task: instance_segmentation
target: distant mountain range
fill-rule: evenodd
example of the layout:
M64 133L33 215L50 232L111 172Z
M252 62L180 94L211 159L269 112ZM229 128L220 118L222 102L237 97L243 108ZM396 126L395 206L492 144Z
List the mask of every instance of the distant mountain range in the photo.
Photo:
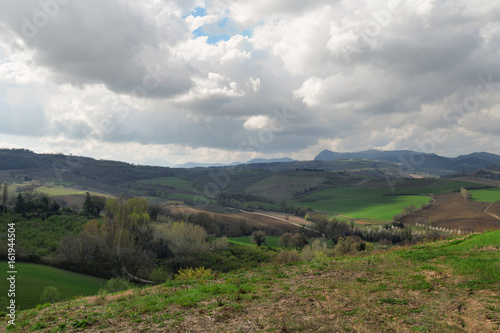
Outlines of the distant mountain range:
M442 175L447 173L467 171L471 171L495 165L500 165L500 155L484 152L477 152L466 155L462 155L454 158L440 156L432 153L425 153L408 150L382 151L378 150L370 150L358 152L339 153L328 150L322 150L314 159L314 161L333 161L345 159L359 159L384 161L394 163L401 167L411 171Z
M195 168L202 167L200 168L213 167L217 167L232 166L246 164L251 164L274 163L280 163L293 162L296 160L286 157L281 158L272 158L268 159L262 158L255 158L250 160L245 163L239 162L233 162L228 164L214 163L200 163L190 162L182 164L177 165L174 167L181 168Z

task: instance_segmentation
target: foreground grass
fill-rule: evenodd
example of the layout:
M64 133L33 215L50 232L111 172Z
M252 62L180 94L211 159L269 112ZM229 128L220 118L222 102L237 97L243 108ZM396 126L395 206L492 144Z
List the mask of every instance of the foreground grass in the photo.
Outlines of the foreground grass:
M16 263L16 268L17 272L16 279L16 306L22 309L34 308L39 304L40 298L45 287L50 286L56 287L61 294L61 299L67 299L76 296L86 296L96 294L101 285L105 284L106 280L60 269L44 265L25 263ZM8 284L7 278L3 276L7 274L7 262L0 262L4 272L0 281L1 296L7 296Z
M171 281L159 286L112 295L87 298L20 313L15 331L43 330L49 332L75 332L83 329L92 332L279 332L492 332L500 329L499 266L500 230L449 242L445 241L359 257L326 258L312 262L270 266L249 270L235 271L207 281Z

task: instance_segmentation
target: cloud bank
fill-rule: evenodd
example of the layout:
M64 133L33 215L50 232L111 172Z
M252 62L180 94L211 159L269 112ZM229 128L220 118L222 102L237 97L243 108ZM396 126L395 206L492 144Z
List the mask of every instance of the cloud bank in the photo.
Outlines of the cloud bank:
M411 149L451 156L474 151L500 152L498 121L500 117L500 4L465 1L408 0L404 1L252 1L204 0L192 1L64 0L0 2L0 141L3 146L22 146L42 152L61 152L140 163L155 159L169 160L173 163L245 161L253 157L288 156L298 159L311 159L321 150L351 151L363 149Z

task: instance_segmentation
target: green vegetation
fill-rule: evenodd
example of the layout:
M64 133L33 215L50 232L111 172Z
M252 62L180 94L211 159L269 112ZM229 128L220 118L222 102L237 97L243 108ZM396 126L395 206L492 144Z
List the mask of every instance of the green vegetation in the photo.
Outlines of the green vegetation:
M82 295L86 296L96 294L100 287L106 280L90 276L64 270L44 265L17 262L16 267L17 272L16 279L16 305L21 309L26 309L35 307L40 301L43 292L45 288L50 286L56 288L59 293L62 300ZM8 282L5 277L6 269L3 269L2 277L0 280L0 290L2 290L2 295L8 295L4 291L8 290ZM8 263L1 261L1 267L6 268Z
M256 244L251 242L251 236L242 236L238 237L230 237L226 238L231 242L236 244L247 245L256 246ZM280 248L280 246L278 246L278 243L280 236L267 236L266 239L265 243L263 245L273 248Z
M471 190L467 191L469 192L471 196L470 198L475 201L493 202L498 201L500 200L500 188L489 188L485 189L479 189Z
M140 182L148 184L165 186L166 187L170 187L179 190L188 192L192 192L194 189L190 181L185 180L177 177L159 177L161 178L146 179L138 180L138 182Z
M385 190L353 187L340 187L338 188L332 188L308 195L299 201L294 201L292 204L312 207L316 210L343 215L354 218L367 218L381 220L391 221L394 215L399 214L403 208L411 205L420 206L429 202L431 198L421 195L384 195L389 192Z
M249 331L288 332L321 331L325 332L357 330L375 332L399 331L418 332L461 332L465 331L486 332L498 331L500 322L498 290L500 283L499 271L500 253L500 230L466 237L451 241L443 241L370 255L330 257L314 255L309 263L293 261L250 269L242 269L223 274L214 274L205 269L202 274L182 274L185 278L169 281L164 284L115 295L101 295L93 299L78 299L69 304L63 303L21 312L18 319L20 324L13 331L33 330L42 328L48 331L82 328L97 330L138 330L146 326L151 333L173 330L186 331L237 331L243 324ZM459 263L469 259L473 266L470 270ZM488 260L492 268L487 270L480 263Z
M446 262L451 265L457 274L470 276L474 278L463 284L470 288L478 289L485 288L498 288L500 281L500 263L499 259L500 241L500 230L477 235L473 235L440 244L430 244L416 247L411 251L407 251L400 253L403 257L411 259L415 261L425 261L432 260L436 263Z

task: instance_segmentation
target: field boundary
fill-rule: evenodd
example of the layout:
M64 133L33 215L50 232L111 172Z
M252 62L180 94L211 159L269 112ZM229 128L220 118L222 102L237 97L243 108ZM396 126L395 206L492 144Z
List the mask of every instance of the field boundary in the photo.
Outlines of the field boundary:
M319 234L323 236L326 236L315 230L314 229L289 221L288 221L285 219L280 218L270 215L262 213L252 212L247 211L240 209L238 210L241 212L264 216L278 220L294 225L304 229L312 231Z

